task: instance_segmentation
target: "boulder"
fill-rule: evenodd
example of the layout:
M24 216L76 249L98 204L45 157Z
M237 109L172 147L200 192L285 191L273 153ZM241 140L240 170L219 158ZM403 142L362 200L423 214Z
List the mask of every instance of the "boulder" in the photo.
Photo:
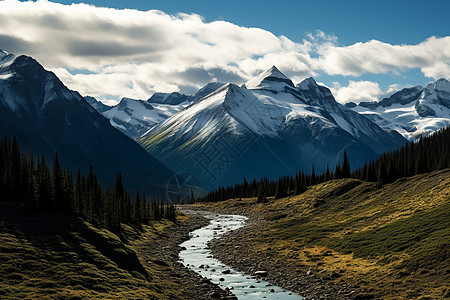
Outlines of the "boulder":
M208 293L208 297L214 299L220 299L221 297L220 293L219 293L216 291L212 291Z
M257 276L262 277L266 277L268 275L268 271L263 271L262 270L254 272L254 275Z

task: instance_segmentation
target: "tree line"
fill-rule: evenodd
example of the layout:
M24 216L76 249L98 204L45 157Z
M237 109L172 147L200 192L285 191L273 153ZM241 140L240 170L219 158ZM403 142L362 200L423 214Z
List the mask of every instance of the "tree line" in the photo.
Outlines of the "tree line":
M367 162L361 167L351 171L349 159L346 152L344 152L342 163L338 163L333 171L328 167L322 174L316 174L314 166L309 174L300 169L295 175L287 175L274 180L264 177L259 180L253 179L250 183L245 177L242 183L238 183L232 186L224 187L219 187L202 197L197 198L196 201L213 202L239 198L257 197L258 202L266 202L268 197L281 198L302 193L310 186L334 179L353 178L371 182L378 182L382 184L390 183L401 177L409 177L418 174L442 169L450 168L450 127L446 127L426 137L421 137L418 141L407 143L397 150L386 152L376 159Z
M132 202L130 192L123 186L121 173L117 173L115 183L111 186L103 187L99 182L96 175L90 165L88 176L83 176L79 168L75 176L70 170L61 167L57 152L51 165L51 172L44 155L36 158L32 152L27 155L22 154L16 138L11 139L5 135L0 141L0 200L5 201L13 201L25 204L25 208L30 211L48 211L79 216L96 226L103 227L117 233L120 233L120 223L139 224L147 224L153 220L169 219L176 221L176 212L173 204L163 204L162 199L153 198L150 202L144 192L136 191Z

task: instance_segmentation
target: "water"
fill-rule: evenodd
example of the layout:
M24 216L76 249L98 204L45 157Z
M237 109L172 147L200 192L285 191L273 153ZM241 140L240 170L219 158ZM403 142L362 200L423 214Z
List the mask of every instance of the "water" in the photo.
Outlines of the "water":
M272 285L266 281L257 279L243 273L236 271L213 258L207 245L209 241L220 236L227 232L243 227L247 219L245 216L233 215L216 215L208 213L203 213L206 217L211 219L210 224L190 233L191 238L187 241L181 244L186 250L181 251L179 255L181 261L184 265L205 277L222 288L228 288L240 299L294 299L299 300L303 298L298 295ZM230 270L230 274L223 274L222 271Z

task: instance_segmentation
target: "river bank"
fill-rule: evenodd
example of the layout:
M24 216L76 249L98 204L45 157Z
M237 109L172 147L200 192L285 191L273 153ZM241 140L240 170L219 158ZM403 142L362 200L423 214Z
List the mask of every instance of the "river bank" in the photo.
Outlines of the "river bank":
M139 238L130 238L136 252L143 266L155 270L161 273L152 275L168 277L168 280L176 284L177 291L173 291L176 297L182 299L236 299L231 292L222 289L205 278L181 264L179 261L178 255L182 249L179 245L190 238L189 233L208 224L210 221L199 214L179 216L177 223L165 227L155 234L155 231L145 230Z
M301 195L277 199L270 198L264 203L258 203L256 198L232 199L215 203L200 203L188 208L215 212L249 216L246 226L213 241L210 246L213 254L216 258L238 270L251 274L257 270L268 270L267 279L272 283L311 299L444 299L450 297L449 281L450 283L448 234L450 178L448 169L401 179L393 183L383 185L351 179L335 180L313 186Z
M199 204L200 205L183 205L182 210L199 211L209 211L215 213L223 213L239 215L243 215L249 218L245 226L234 231L223 235L218 239L214 239L210 244L211 252L215 258L227 265L239 271L252 275L259 271L268 271L264 279L275 285L296 293L307 299L374 299L369 295L363 296L368 291L353 285L340 285L323 279L323 277L315 275L321 271L317 269L298 269L294 268L290 265L278 260L274 261L272 255L258 255L262 253L252 251L253 244L247 243L259 233L263 232L263 226L268 223L263 214L251 209L247 206L243 206L217 207Z
M239 215L229 215L206 213L206 216L212 221L208 225L192 232L190 239L182 243L184 250L180 252L179 256L184 265L208 278L214 283L220 285L223 289L230 290L240 299L255 300L265 299L282 300L301 300L302 298L292 292L274 285L264 280L265 272L255 272L255 274L251 274L240 272L223 263L212 256L209 246L210 242L215 239L219 239L224 234L245 226L246 221L246 217ZM191 211L190 214L196 214L202 212L195 212Z

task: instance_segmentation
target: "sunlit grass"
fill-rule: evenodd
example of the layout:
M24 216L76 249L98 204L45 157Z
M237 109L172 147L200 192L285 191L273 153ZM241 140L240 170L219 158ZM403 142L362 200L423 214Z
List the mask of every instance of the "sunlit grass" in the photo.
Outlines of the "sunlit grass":
M418 295L416 291L423 297L442 298L446 292L450 278L450 170L446 170L399 179L394 183L382 186L353 179L334 180L311 187L303 194L276 200L271 198L266 204L257 203L255 198L230 200L211 204L200 204L224 209L262 214L265 222L255 226L254 231L258 233L245 241L248 245L247 249L257 255L270 257L274 261L278 260L304 273L310 269L321 270L323 276L333 271L342 272L336 281L355 284L374 288L377 294L384 299L414 298Z

